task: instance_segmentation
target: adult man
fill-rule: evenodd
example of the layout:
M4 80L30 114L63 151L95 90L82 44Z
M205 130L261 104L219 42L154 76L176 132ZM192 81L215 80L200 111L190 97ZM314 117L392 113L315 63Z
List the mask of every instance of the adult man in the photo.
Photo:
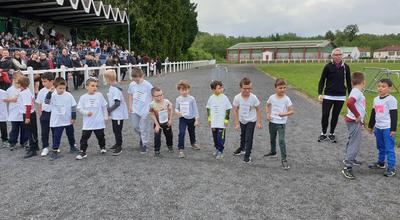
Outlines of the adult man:
M348 65L343 62L342 57L342 52L340 48L336 48L331 52L332 61L325 65L321 75L318 88L319 100L322 104L322 119L321 117L322 134L319 136L318 141L319 142L329 139L331 142L336 143L335 130L338 120L339 115L342 107L346 99L346 88L349 95L352 88L351 82L350 69ZM327 136L327 130L329 122L329 117L332 109L332 113L330 127L330 132Z

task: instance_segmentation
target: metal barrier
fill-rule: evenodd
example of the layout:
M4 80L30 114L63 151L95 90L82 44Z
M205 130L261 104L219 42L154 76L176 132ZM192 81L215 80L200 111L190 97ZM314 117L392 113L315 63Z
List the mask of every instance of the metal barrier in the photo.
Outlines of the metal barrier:
M28 67L26 71L20 71L25 75L27 75L30 81L29 89L34 93L34 75L39 74L39 75L47 72L54 73L58 76L63 78L67 80L66 77L68 73L77 72L84 72L84 81L86 81L90 76L89 72L92 71L99 70L98 78L103 75L104 71L107 69L116 69L118 83L121 81L121 69L126 69L128 74L129 79L132 80L132 75L131 77L132 67L145 68L145 74L149 77L151 72L150 71L150 64L148 63L146 64L138 64L134 65L130 64L126 65L108 66L104 64L99 67L89 67L86 65L80 68L66 68L64 65L57 69L41 70L35 70L34 71L32 67ZM165 73L177 72L197 68L202 66L215 65L217 61L213 60L204 60L200 61L187 61L162 63L162 67L163 65L162 71ZM154 68L152 74L155 75L157 70L158 69Z

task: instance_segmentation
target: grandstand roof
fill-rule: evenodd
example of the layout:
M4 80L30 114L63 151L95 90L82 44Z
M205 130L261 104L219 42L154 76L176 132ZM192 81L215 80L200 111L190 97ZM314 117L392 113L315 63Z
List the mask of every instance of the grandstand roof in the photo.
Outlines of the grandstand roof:
M68 26L86 26L107 25L111 25L129 23L127 13L102 2L103 1L87 0L0 0L0 15L20 17L47 22L54 22L52 23Z
M248 49L279 48L312 48L325 47L332 43L331 42L326 40L305 40L301 41L281 41L261 42L257 42L239 43L227 49L230 49L228 50L243 49Z

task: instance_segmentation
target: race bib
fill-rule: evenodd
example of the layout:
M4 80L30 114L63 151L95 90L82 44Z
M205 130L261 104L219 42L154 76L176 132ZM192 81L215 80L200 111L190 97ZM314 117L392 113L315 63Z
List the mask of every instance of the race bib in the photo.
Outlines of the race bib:
M250 105L240 105L239 110L239 115L244 119L248 119L250 114Z
M182 115L183 116L189 116L189 106L190 108L189 102L183 102L181 103L180 104L180 111Z
M85 104L85 108L96 108L97 106L97 104L96 99L92 99L92 98L88 100Z
M159 123L162 124L167 123L168 121L168 111L166 110L162 110L164 111L159 111Z
M144 103L145 103L146 98L147 94L140 91L138 91L134 93L133 98L137 101Z
M66 109L64 105L58 105L54 106L56 107L56 114L59 115L65 115L66 111Z
M221 106L211 106L212 116L212 121L216 122L220 120L223 120L225 117L224 113L221 108Z
M281 120L282 118L283 117L279 116L279 114L281 110L278 106L272 106L271 113L271 117L277 119Z

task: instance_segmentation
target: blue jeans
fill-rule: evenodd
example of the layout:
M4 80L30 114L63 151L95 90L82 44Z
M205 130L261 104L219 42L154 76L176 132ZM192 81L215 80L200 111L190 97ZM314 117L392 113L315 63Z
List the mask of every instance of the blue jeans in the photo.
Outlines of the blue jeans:
M49 140L50 124L50 120L51 112L48 112L42 111L42 113L40 117L41 133L42 147L45 148L49 147ZM53 129L51 129L51 130L53 134Z
M223 153L224 149L225 137L225 129L221 128L212 128L213 139L214 141L214 145L217 151Z
M12 145L16 145L18 141L18 136L20 136L20 144L23 145L27 142L27 138L25 135L25 133L24 122L20 121L12 121L11 124L11 130L9 136L9 143Z
M395 142L395 138L390 136L390 128L385 129L381 129L375 128L374 130L374 134L375 134L378 152L378 163L379 163L383 164L385 161L385 157L388 165L388 169L394 169L396 166Z
M56 127L52 128L53 132L53 149L56 150L60 147L61 140L62 134L65 128L68 139L70 147L70 149L74 147L75 143L74 132L74 128L72 124L67 126Z
M195 130L195 118L191 119L187 119L183 117L180 117L179 120L179 126L178 145L178 149L184 149L185 143L185 137L186 129L187 127L190 139L191 146L192 145L196 143Z

